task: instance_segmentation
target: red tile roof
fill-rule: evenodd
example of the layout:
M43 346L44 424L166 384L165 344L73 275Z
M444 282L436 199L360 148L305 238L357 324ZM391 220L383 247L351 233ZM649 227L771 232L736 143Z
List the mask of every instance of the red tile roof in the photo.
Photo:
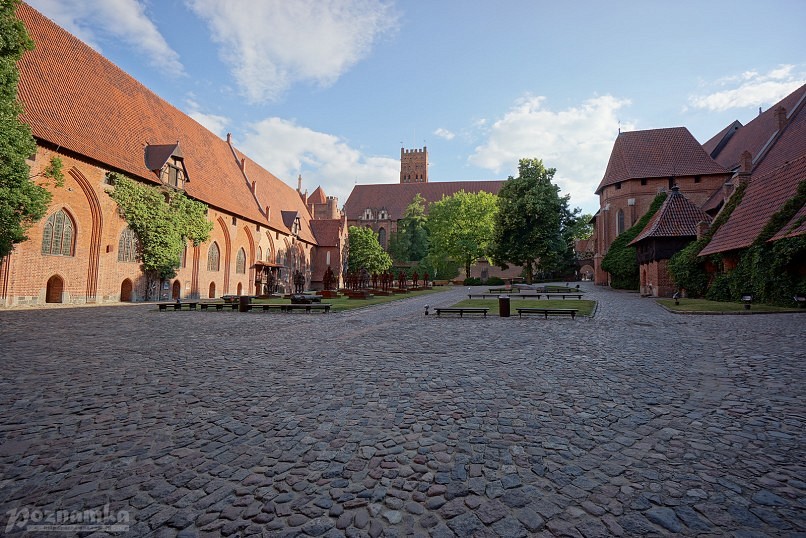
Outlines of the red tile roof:
M731 251L749 247L758 236L773 214L779 210L785 202L796 193L798 183L806 178L806 154L795 161L787 164L762 176L752 176L741 203L737 206L727 221L717 230L709 244L700 252L701 256L715 253ZM803 233L802 226L799 230L788 231L794 223L793 221L777 233L782 236Z
M669 195L659 209L652 217L644 228L630 244L632 245L648 238L667 237L696 237L698 222L711 222L711 217L692 203L681 193L677 187L673 187Z
M159 97L92 49L29 6L21 3L17 11L35 43L35 49L25 53L19 64L20 72L19 97L25 109L21 119L30 125L35 137L89 158L107 167L150 182L156 182L156 176L146 168L144 153L145 145L180 144L191 182L186 185L187 194L212 206L257 223L266 224L280 231L286 231L280 215L281 210L299 211L305 222L301 236L304 240L315 241L306 217L308 211L293 189L247 158L247 174L258 186L256 197L229 145L188 116ZM268 222L264 214L267 205L273 208Z
M806 94L806 85L804 85L758 116L736 131L714 158L721 165L728 169L735 169L739 164L741 152L749 151L755 159L778 129L777 121L775 115L775 109L779 106L783 106L788 113L792 112L796 105ZM703 145L709 151L715 149L719 141L715 140L726 131L722 131Z
M326 196L320 185L319 185L307 199L308 204L326 204Z
M380 209L385 207L391 220L398 220L402 218L406 209L414 197L418 193L429 203L441 200L443 196L450 196L462 190L473 193L481 191L497 194L504 182L505 181L471 181L385 184L355 185L344 207L345 214L349 220L359 220L366 208Z
M712 159L686 128L682 127L636 131L620 133L615 141L604 177L595 191L598 195L604 187L620 182L633 179L694 175L725 174L727 171Z

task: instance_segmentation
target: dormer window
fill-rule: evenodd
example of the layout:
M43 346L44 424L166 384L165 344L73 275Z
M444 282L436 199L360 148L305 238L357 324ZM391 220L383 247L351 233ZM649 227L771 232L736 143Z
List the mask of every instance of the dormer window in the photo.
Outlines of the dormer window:
M372 212L371 208L366 208L365 210L362 218L365 220L371 220L372 218Z
M300 218L298 215L294 220L294 222L292 228L292 233L294 236L298 236L301 226Z
M158 145L147 145L145 149L145 163L148 169L155 173L162 184L173 188L184 189L186 183L190 182L184 162L184 158L178 142L176 144Z

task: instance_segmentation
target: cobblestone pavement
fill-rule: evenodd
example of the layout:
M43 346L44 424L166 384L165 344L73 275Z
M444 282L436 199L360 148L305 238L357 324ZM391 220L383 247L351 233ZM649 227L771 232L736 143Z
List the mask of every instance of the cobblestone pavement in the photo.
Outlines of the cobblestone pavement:
M324 315L220 312L157 312L152 306L0 311L0 530L13 515L8 534L25 525L21 510L128 510L130 536L585 536L806 536L806 469L804 425L804 315L686 316L670 314L646 298L587 286L600 303L594 319L442 318L423 315L423 303L450 305L464 296L466 289L350 312Z

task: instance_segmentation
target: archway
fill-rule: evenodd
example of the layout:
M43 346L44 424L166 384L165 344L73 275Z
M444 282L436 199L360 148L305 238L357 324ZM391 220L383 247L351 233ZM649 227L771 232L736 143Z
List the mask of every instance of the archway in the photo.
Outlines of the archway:
M242 295L242 283L239 282L237 285L237 294L238 296Z
M46 303L62 303L62 297L64 286L64 281L59 275L54 275L47 280L46 293Z
M172 286L172 300L176 300L181 298L181 285L179 280L175 280Z
M132 297L133 285L131 280L127 278L123 281L121 285L120 296L120 302L132 302Z
M209 286L209 292L208 297L212 299L216 297L216 289L215 282L211 282Z

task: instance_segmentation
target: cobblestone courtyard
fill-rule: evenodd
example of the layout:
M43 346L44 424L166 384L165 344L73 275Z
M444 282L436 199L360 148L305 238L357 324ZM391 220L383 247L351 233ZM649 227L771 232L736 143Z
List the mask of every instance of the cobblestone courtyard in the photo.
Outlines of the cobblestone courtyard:
M806 451L803 359L806 315L686 316L670 314L648 299L589 286L600 305L593 319L441 318L423 316L423 304L450 306L464 296L466 289L349 312L323 315L210 312L159 313L151 305L0 311L0 530L23 533L5 524L22 509L57 510L109 509L129 511L129 536L597 536L620 535L803 536L806 532Z

